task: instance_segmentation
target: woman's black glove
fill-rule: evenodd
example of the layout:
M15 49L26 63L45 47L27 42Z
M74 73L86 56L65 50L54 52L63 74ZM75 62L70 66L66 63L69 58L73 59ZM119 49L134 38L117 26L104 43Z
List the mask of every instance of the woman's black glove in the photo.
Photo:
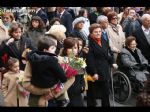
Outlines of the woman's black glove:
M147 69L147 65L145 64L140 64L140 71L146 70Z

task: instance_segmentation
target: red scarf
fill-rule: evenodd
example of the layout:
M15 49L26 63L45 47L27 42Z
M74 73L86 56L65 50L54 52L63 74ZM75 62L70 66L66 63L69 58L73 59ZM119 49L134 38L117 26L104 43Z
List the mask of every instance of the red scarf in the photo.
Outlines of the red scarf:
M90 36L98 45L102 47L101 40L101 38L96 38L95 35L90 34L92 35Z

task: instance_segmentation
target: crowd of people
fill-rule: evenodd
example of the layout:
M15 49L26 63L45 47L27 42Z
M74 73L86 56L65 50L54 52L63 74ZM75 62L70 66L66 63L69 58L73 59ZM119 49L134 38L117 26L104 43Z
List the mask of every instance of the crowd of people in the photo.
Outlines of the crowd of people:
M142 89L137 97L137 106L150 106L150 102L148 96L150 95L149 90L150 82L149 78L150 48L150 7L1 7L2 11L0 15L0 106L4 106L8 107L12 106L17 107L78 107L96 107L97 105L96 99L101 99L101 106L110 107L110 89L111 73L118 69L119 66L118 61L118 57L120 57L121 64L127 68L133 68L136 74L137 74L135 78L145 84L144 88ZM82 59L86 66L82 67L74 64L78 59ZM133 71L129 71L130 75L134 74ZM85 105L85 98L87 103ZM78 69L74 68L78 66Z

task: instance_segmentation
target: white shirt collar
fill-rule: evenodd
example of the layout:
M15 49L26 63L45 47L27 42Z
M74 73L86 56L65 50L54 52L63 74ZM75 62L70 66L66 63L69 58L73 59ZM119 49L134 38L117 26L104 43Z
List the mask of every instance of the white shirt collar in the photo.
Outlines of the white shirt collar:
M142 30L145 32L149 32L150 31L150 27L149 29L146 29L142 24Z
M63 11L59 14L61 14L61 17L65 11L66 10Z
M36 11L36 15L38 12L41 8L38 8Z
M102 29L102 32L107 33L106 29Z

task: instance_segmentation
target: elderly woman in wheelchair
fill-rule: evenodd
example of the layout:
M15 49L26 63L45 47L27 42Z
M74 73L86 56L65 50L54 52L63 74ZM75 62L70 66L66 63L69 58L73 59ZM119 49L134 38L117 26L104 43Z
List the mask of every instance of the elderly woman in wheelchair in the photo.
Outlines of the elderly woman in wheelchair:
M114 97L115 101L119 102L120 103L124 103L128 101L129 100L132 93L138 93L143 90L144 84L147 80L147 78L149 74L148 69L150 68L148 64L148 62L144 56L142 55L141 51L137 48L136 47L136 38L131 36L127 38L125 43L126 45L126 47L122 49L120 53L117 58L118 70L113 73L113 83Z
M120 58L123 66L129 68L128 71L131 76L136 76L134 77L138 80L136 81L143 82L143 85L147 80L147 78L149 74L148 69L149 67L147 59L143 56L141 51L136 47L137 43L136 42L136 38L132 36L131 36L127 38L126 41L126 47L122 49L121 53L120 54Z

